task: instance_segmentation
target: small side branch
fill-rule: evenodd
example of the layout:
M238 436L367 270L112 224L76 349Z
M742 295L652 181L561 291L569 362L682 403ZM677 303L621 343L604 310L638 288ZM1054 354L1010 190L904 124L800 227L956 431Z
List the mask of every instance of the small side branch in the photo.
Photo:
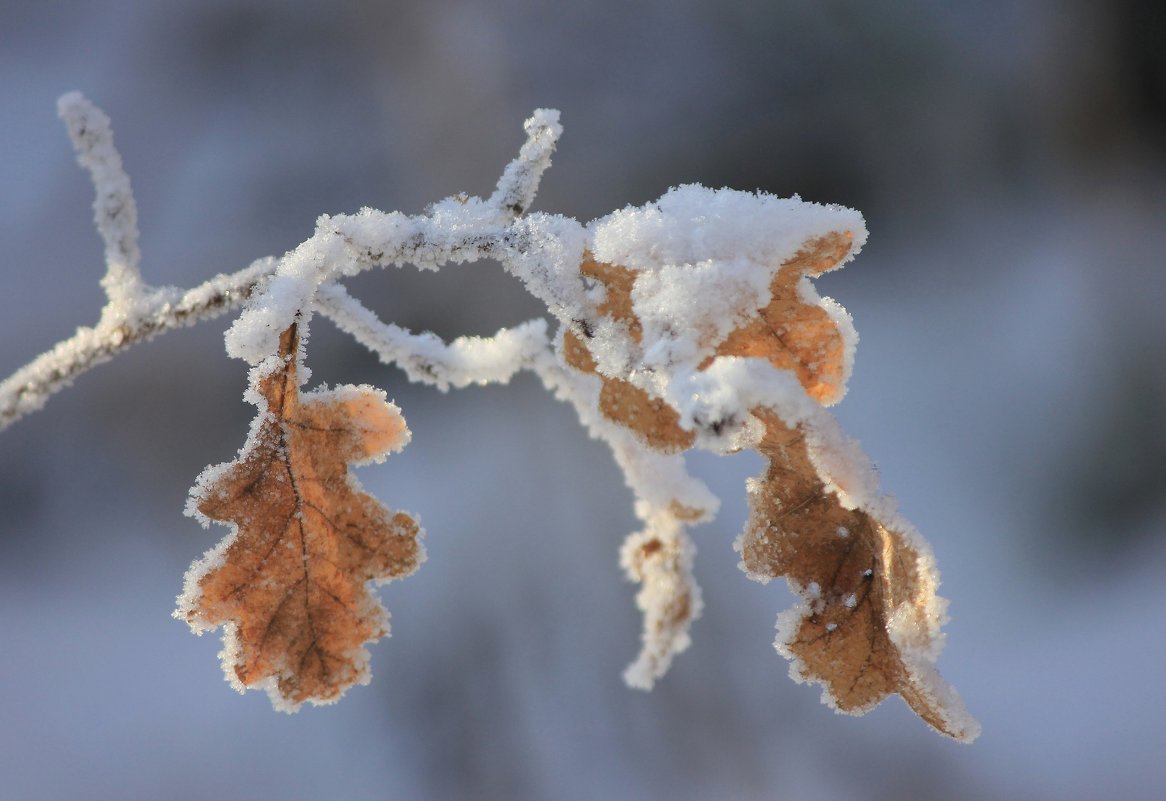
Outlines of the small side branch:
M720 502L702 481L688 474L682 454L659 454L640 442L630 430L605 418L598 409L599 380L595 376L574 372L552 357L538 361L534 367L546 387L559 399L570 403L592 437L607 443L636 499L635 511L645 528L628 535L620 551L620 564L629 579L641 585L635 600L643 615L641 650L622 675L630 687L647 690L667 671L674 657L690 645L690 624L700 616L703 606L701 590L691 571L695 549L687 529L714 518Z
M397 325L384 323L337 283L320 287L315 302L317 310L371 351L384 363L398 365L411 381L433 385L442 391L477 384L506 383L521 369L530 369L550 352L545 320L535 318L514 328L502 329L492 337L463 336L447 344L431 332L415 334Z
M108 299L95 326L84 327L0 382L0 431L44 405L48 399L83 373L123 351L162 332L212 318L238 306L250 295L258 281L274 272L276 261L266 257L235 273L218 276L190 290L148 287L141 277L136 206L129 177L115 147L109 117L78 92L71 92L58 99L58 113L66 126L80 165L89 172L95 189L94 212L95 225L103 241L107 272L100 281Z
M66 126L80 165L89 173L95 189L94 222L103 241L107 271L101 282L111 306L126 311L135 308L143 292L140 270L140 258L137 210L129 177L123 167L122 160L114 144L109 117L79 92L71 92L58 99L58 114Z
M550 109L537 109L524 124L527 140L520 150L518 157L505 168L495 191L487 201L488 204L506 212L513 218L520 216L529 208L533 201L543 174L550 165L552 153L562 132L558 111Z
M160 298L148 308L140 308L132 321L117 321L104 314L98 326L80 328L72 337L59 343L0 383L0 432L29 413L39 410L53 394L70 385L75 378L132 346L166 331L211 319L239 306L250 294L255 284L274 269L275 259L265 258L236 273L220 276L179 296L172 303Z
M629 686L647 690L666 672L674 656L689 647L689 627L702 611L701 591L691 572L695 548L688 533L689 527L712 518L719 503L704 484L687 473L683 456L657 454L636 440L633 433L598 414L598 380L569 370L557 360L547 337L545 320L534 320L491 337L460 337L447 344L431 333L414 334L398 326L382 322L338 284L325 284L316 291L314 308L379 356L382 362L399 366L412 381L435 385L443 391L472 384L505 383L519 370L532 369L559 399L570 402L592 436L607 442L636 497L636 513L645 527L629 535L620 551L620 563L629 578L641 585L635 601L643 613L642 650L623 675Z

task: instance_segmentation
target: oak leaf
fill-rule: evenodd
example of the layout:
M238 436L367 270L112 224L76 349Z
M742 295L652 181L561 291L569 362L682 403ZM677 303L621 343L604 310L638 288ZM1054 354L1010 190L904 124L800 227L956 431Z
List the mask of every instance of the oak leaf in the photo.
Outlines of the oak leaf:
M237 460L205 470L192 492L188 511L204 520L231 524L232 532L214 549L190 567L176 614L199 633L224 625L223 669L236 688L266 688L277 708L292 712L305 702L326 703L337 700L351 684L368 682L368 654L363 645L388 634L388 614L366 585L370 581L383 581L412 574L424 557L418 523L406 513L392 513L361 489L347 466L376 460L405 446L410 434L397 408L374 388L346 386L300 395L297 376L298 339L295 324L280 336L279 366L254 382L260 413Z
M752 409L765 431L756 449L769 461L765 474L749 483L750 520L738 544L746 573L763 581L784 575L804 603L779 617L778 650L791 661L794 679L822 683L824 700L841 712L861 715L890 695L898 693L923 720L944 734L960 740L974 740L980 729L952 688L938 674L933 666L942 644L941 624L946 620L944 601L937 596L938 576L928 544L904 521L876 504L856 504L816 462L803 423L788 425L769 408ZM704 360L688 369L705 370L719 357L759 358L795 376L807 395L822 406L837 402L844 393L855 336L847 315L832 302L819 299L805 280L840 265L850 254L855 239L851 231L839 230L811 238L772 272L769 303L755 310L718 341L698 340ZM589 323L565 331L562 352L567 365L600 378L599 408L606 418L632 430L646 446L663 453L683 452L695 443L696 433L681 427L679 411L621 375L605 375L588 345ZM594 308L600 318L623 328L634 353L643 352L645 324L635 313L636 282L643 273L628 266L598 262L586 252L579 273L604 287L603 301ZM638 552L634 537L624 548L629 573L648 589L652 574L645 567L659 560L658 550ZM684 631L685 595L675 593L650 622Z
M849 340L853 333L840 327L839 317L828 312L826 305L815 296L805 294L804 279L833 269L849 256L854 238L850 231L834 231L805 241L797 253L776 268L770 284L771 302L751 314L747 320L720 341L699 343L714 350L697 368L705 369L718 356L760 357L779 368L793 371L808 394L825 405L840 400L850 371ZM660 452L679 452L691 448L696 434L679 426L680 416L670 405L624 378L601 373L583 338L569 329L564 334L563 351L566 362L576 370L601 376L599 407L604 416L635 431L646 444ZM642 324L635 312L632 295L639 272L627 266L599 262L587 251L580 266L580 274L603 284L606 298L596 308L598 314L626 327L628 338L638 346L642 341Z
M894 515L859 507L816 466L803 425L789 426L770 410L753 410L766 427L757 451L769 461L764 474L748 483L750 518L739 544L745 570L760 581L784 575L802 598L802 604L779 617L777 649L792 661L791 674L795 679L823 684L823 700L841 712L860 715L897 692L924 721L948 736L970 742L980 731L954 691L932 667L942 645L941 625L946 619L944 603L936 594L938 577L930 550L920 536Z
M823 405L841 400L850 371L848 341L849 331L844 332L837 318L828 313L821 302L808 302L801 287L804 279L833 269L846 259L852 249L853 235L850 231L835 231L806 241L795 255L783 263L773 277L770 287L772 298L747 324L734 330L717 347L716 356L762 357L779 369L792 370L808 394ZM711 357L701 367L711 362Z

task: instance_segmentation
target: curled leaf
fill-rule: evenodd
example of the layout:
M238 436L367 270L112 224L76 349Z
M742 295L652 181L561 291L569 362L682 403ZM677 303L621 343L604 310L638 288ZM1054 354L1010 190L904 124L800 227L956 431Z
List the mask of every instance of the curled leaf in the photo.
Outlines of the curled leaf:
M704 369L718 356L762 357L778 368L793 371L808 394L822 404L834 403L842 397L851 366L851 354L856 336L847 314L836 304L817 295L807 279L837 267L850 256L855 236L851 231L833 231L804 241L796 253L775 268L769 285L770 301L762 308L745 310L743 322L719 341L700 343L710 350L697 369ZM680 415L663 400L621 376L601 373L586 341L571 329L564 332L563 353L566 362L575 369L601 376L600 411L609 419L630 428L649 446L662 453L685 451L695 443L695 433L680 427ZM633 295L640 272L625 266L599 262L587 251L580 266L580 274L603 284L605 299L595 308L598 315L624 328L631 348L643 345L643 325L635 310Z
M347 386L300 395L297 377L297 336L294 324L280 338L281 367L257 379L260 413L236 461L206 469L193 490L188 511L203 519L230 524L233 532L188 571L176 614L198 633L225 625L223 666L229 680L238 687L266 687L277 708L292 712L305 702L326 703L337 700L350 685L368 681L368 654L363 645L388 634L388 614L366 586L370 580L383 581L411 574L423 558L418 523L405 513L393 513L362 491L347 466L379 459L405 446L410 434L397 408L374 388Z
M928 546L909 525L875 509L861 508L818 469L804 425L788 426L772 411L754 410L766 427L758 451L769 460L764 474L748 483L750 518L739 544L745 570L760 581L784 575L803 603L779 617L776 649L792 661L791 674L797 680L821 683L824 701L843 713L863 714L891 694L899 694L924 721L948 736L969 742L979 734L979 727L953 689L935 672L934 663L942 646L941 624L946 620L945 603L936 594L939 578Z
M588 346L573 331L564 332L563 353L566 364L584 373L599 375L602 381L598 403L600 411L605 417L634 431L647 444L660 453L673 453L688 450L695 443L695 434L680 427L678 413L662 399L655 397L623 378L601 374ZM596 309L598 314L626 327L628 340L638 344L642 337L642 327L633 310L631 294L637 274L626 267L596 261L590 253L585 253L580 268L580 274L600 281L607 289L604 301Z
M806 241L795 255L783 263L774 275L770 285L772 300L744 325L736 329L717 347L716 356L764 357L776 368L793 370L808 394L820 403L829 404L841 399L850 370L850 342L854 335L848 319L838 306L818 298L804 279L834 269L850 255L854 237L850 231L835 231Z

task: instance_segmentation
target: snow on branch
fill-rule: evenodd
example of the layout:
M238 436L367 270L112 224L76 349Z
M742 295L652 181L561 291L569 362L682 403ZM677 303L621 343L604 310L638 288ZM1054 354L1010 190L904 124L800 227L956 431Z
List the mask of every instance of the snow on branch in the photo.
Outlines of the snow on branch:
M531 369L550 349L546 321L542 319L531 320L514 328L502 329L492 337L462 336L447 344L430 332L414 334L399 326L383 322L338 284L329 284L320 288L315 297L316 309L330 319L343 331L377 355L383 363L399 365L410 381L434 385L440 390L492 383L506 383L521 369Z
M262 282L267 305L283 309L282 315L258 314L261 328L280 316L284 323L264 340L264 356L275 352L279 334L311 296L318 283L300 285L290 311L279 305L281 289L298 286L294 276L311 272L310 266L332 258L336 264L322 272L329 278L340 272L351 274L391 258L400 263L413 259L421 268L447 261L487 256L505 235L506 226L530 206L561 131L556 110L538 110L526 124L527 139L516 158L506 167L489 201L459 196L434 205L429 214L415 217L366 209L356 215L322 216L316 236L281 259L265 257L234 273L217 276L190 290L149 287L141 278L136 205L130 181L114 143L109 117L77 91L60 97L57 108L76 150L78 162L89 172L95 188L95 224L104 244L106 272L100 282L108 297L96 326L82 328L0 382L0 431L45 405L48 399L85 372L134 345L164 332L218 316L241 305ZM413 343L430 345L428 338Z
M137 344L164 332L214 318L240 305L260 278L270 272L274 264L274 259L264 258L235 273L218 276L169 300L155 293L133 307L135 313L124 321L119 314L103 313L99 324L93 327L80 327L73 336L59 343L0 383L0 431L26 415L42 408L50 397L71 384L78 376Z
M129 177L124 170L121 157L114 144L109 117L78 92L71 92L58 99L58 113L66 126L80 165L89 172L96 191L93 207L96 227L104 242L107 271L101 283L112 305L121 308L133 308L142 294L137 210Z
M225 336L227 353L250 364L247 399L258 408L250 433L236 460L205 469L192 488L188 514L231 527L228 535L190 568L176 614L196 631L224 628L223 668L234 687L267 689L278 710L334 702L352 685L369 681L367 643L389 634L388 616L367 585L407 576L425 559L420 524L362 492L348 468L399 452L411 439L403 417L384 391L366 385L300 391L309 373L302 363L309 324L317 311L412 381L447 389L508 381L520 370L531 370L557 398L570 404L591 436L608 444L632 494L641 529L627 536L618 556L642 614L641 649L623 676L630 686L648 690L690 643L690 629L705 603L693 574L693 526L713 519L720 501L686 469L684 453L696 447L722 455L755 448L767 467L746 485L750 519L735 544L745 574L762 583L783 576L801 602L778 615L776 646L795 680L821 685L823 702L840 712L860 715L895 694L937 731L964 742L976 738L980 727L936 669L947 609L931 547L881 492L869 460L826 410L844 397L858 338L846 309L815 291L812 278L848 263L865 243L866 226L858 211L763 194L680 186L642 207L628 207L589 223L529 210L562 131L556 110L537 109L525 125L526 140L487 199L458 194L413 215L369 209L318 218L313 236L281 257L266 259L188 290L150 288L141 277L136 205L105 114L75 92L60 99L60 113L95 188L95 222L105 246L107 302L95 327L82 329L0 383L0 430L38 407L79 374L145 338L244 306ZM382 321L338 282L373 267L412 265L422 270L494 258L544 304L558 328L539 318L487 337L460 336L450 342Z
M366 208L354 215L320 216L314 236L281 258L271 279L266 281L227 333L227 353L257 366L277 350L278 336L294 319L303 331L311 318L311 301L320 288L340 277L353 275L373 267L411 264L421 269L436 269L445 264L469 262L496 255L497 248L514 237L509 225L529 207L561 132L557 111L540 109L525 123L527 139L518 156L505 169L494 193L486 200L459 194L435 204L423 215L409 215Z

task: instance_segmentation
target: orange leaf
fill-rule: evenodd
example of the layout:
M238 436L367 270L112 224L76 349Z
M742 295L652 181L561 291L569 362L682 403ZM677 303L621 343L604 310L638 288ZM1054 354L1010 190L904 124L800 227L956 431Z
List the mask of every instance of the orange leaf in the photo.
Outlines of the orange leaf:
M695 434L679 427L680 415L662 399L656 398L624 379L600 374L589 350L575 334L569 330L564 333L563 352L566 363L581 372L598 375L602 380L598 401L600 412L607 418L632 430L647 444L658 452L673 453L688 450L695 443ZM638 322L632 332L638 332Z
M936 596L938 579L928 546L904 524L883 520L870 511L845 505L836 491L829 489L813 463L803 428L786 426L772 411L754 410L767 429L757 450L770 461L763 476L749 482L750 518L740 545L745 569L755 578L787 577L804 604L779 618L778 651L794 662L790 673L798 680L823 684L823 699L843 713L861 714L897 692L922 719L944 734L960 740L973 740L980 730L955 693L934 670L933 663L942 643L939 627L945 619L943 601Z
M345 387L299 395L297 376L298 341L295 324L281 335L279 354L284 366L258 380L256 388L264 403L247 442L235 461L207 469L192 492L191 504L203 518L230 524L233 532L188 571L177 614L199 632L225 625L223 664L228 679L239 687L266 687L276 707L292 712L305 702L325 703L337 700L350 685L368 681L368 654L363 645L388 634L388 615L366 584L412 574L423 558L418 523L405 513L393 514L359 488L347 465L379 459L407 444L409 433L397 408L371 387Z
M805 241L797 253L777 267L770 284L771 299L768 305L754 311L747 321L714 345L716 350L698 366L704 370L716 356L762 357L778 368L793 371L808 394L823 405L840 400L849 371L847 335L815 295L804 296L803 279L830 270L844 261L853 246L853 234L848 231L836 231ZM584 340L569 329L564 335L563 351L566 362L579 371L600 375L602 382L599 405L604 416L633 430L653 449L665 453L685 451L695 443L695 434L679 427L679 416L669 405L623 378L601 374ZM599 262L587 251L580 266L580 274L599 281L605 288L605 300L596 308L599 314L625 326L630 340L638 345L642 339L642 325L635 313L632 296L638 272L626 266Z
M794 678L824 685L824 699L841 712L861 714L891 694L898 694L928 723L954 739L973 740L979 727L933 667L941 645L945 603L936 594L938 579L930 549L909 525L889 514L855 505L815 463L802 426L786 425L772 410L753 409L766 431L757 448L769 463L764 475L749 482L750 521L740 543L745 570L762 581L784 575L805 603L779 618L778 650L791 661ZM853 248L854 234L842 229L811 238L772 272L769 303L753 312L719 341L709 341L706 330L692 331L704 356L697 370L707 370L717 357L759 358L795 376L808 396L823 406L840 400L850 368L853 331L841 307L819 299L806 279L838 266ZM600 378L599 408L605 417L635 432L642 443L659 452L674 453L693 446L696 433L681 428L679 412L625 376L602 373L589 347L590 331L605 318L623 330L633 359L649 346L634 303L636 283L644 273L632 267L598 262L586 252L579 273L603 285L604 299L595 309L600 317L565 331L562 352L567 365ZM673 562L660 561L665 552L657 541L633 538L625 547L626 568L649 591L654 575ZM683 594L673 593L648 622L658 629L680 629L688 612Z
M803 278L827 272L844 260L851 250L854 235L847 231L830 233L806 242L795 256L783 263L771 282L772 301L744 326L733 331L717 348L716 356L764 357L777 368L793 370L808 394L820 403L827 404L840 400L849 371L846 342L837 322L818 303L808 303L798 292Z

